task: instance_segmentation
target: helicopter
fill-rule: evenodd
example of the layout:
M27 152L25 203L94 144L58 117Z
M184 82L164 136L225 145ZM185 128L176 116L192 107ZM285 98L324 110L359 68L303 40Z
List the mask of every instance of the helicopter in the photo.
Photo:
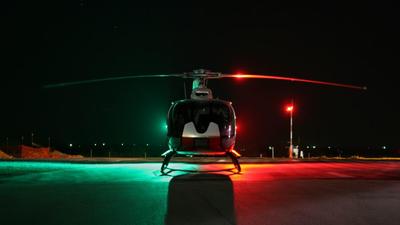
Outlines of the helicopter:
M160 156L164 157L160 171L164 175L173 156L214 156L229 157L232 161L237 173L241 173L241 167L238 159L242 156L235 150L236 130L236 114L231 102L219 99L213 97L212 90L207 87L208 80L226 78L238 78L261 79L279 80L308 83L361 90L366 90L368 87L362 86L296 78L292 77L269 75L243 74L225 74L204 69L198 69L191 72L187 72L176 74L142 75L129 75L89 80L69 82L55 84L45 85L44 88L57 88L66 86L108 81L141 78L149 78L178 77L186 79L192 79L192 90L190 95L190 99L179 100L172 102L167 114L167 127L168 149Z

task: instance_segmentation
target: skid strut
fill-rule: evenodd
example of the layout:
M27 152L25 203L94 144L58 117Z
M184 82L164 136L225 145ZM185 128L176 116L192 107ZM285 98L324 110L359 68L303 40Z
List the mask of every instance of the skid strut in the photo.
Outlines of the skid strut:
M231 159L237 171L237 173L240 173L241 172L241 168L240 164L238 160L238 158L234 153L230 152L227 153L227 154Z
M173 150L169 150L165 152L162 155L164 158L163 162L161 166L161 170L160 170L162 174L165 174L165 170L168 166L169 163L171 159L176 153L177 152Z

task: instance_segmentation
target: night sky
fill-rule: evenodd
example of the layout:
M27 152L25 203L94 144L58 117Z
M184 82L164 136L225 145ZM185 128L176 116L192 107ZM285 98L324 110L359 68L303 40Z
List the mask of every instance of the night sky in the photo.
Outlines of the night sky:
M128 143L166 145L165 119L167 111L172 101L184 98L182 78L140 79L89 84L53 89L41 88L46 84L118 76L128 73L137 75L180 73L202 68L224 73L243 73L280 75L368 86L367 91L267 80L213 80L208 83L217 98L233 101L238 121L238 146L255 151L268 145L285 145L289 138L289 118L283 107L293 98L295 102L294 125L294 144L333 146L378 146L399 147L399 97L396 79L398 75L398 9L389 3L336 4L324 2L318 5L294 4L281 5L264 3L230 3L223 6L203 3L167 4L150 3L146 5L99 1L73 0L63 4L58 1L43 3L35 1L2 4L2 62L0 82L0 145L4 145L7 136L10 143L17 143L23 135L27 141L33 131L37 143L46 145L48 136L57 144L77 143L84 144L105 142L110 143Z

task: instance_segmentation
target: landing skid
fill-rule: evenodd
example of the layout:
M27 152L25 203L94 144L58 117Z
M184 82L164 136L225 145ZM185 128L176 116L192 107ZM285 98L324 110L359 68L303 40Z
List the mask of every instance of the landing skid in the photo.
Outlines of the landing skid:
M163 162L161 166L161 174L165 175L169 173L169 172L164 171L167 169L169 163L173 156L177 155L177 152L172 150L165 151L162 155L164 158ZM237 172L235 173L240 173L241 171L241 167L237 157L231 152L227 152L226 155L230 157L234 165Z

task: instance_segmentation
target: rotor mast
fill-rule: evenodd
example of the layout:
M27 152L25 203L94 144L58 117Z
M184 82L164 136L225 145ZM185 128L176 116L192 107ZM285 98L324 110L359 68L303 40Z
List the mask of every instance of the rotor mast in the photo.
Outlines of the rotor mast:
M221 74L221 73L212 72L208 70L202 69L198 69L200 70L194 70L193 72L187 73L184 75L193 79L192 86L192 88L191 99L200 100L209 100L213 98L212 92L211 89L207 88L207 79L212 78L216 78L222 75Z

